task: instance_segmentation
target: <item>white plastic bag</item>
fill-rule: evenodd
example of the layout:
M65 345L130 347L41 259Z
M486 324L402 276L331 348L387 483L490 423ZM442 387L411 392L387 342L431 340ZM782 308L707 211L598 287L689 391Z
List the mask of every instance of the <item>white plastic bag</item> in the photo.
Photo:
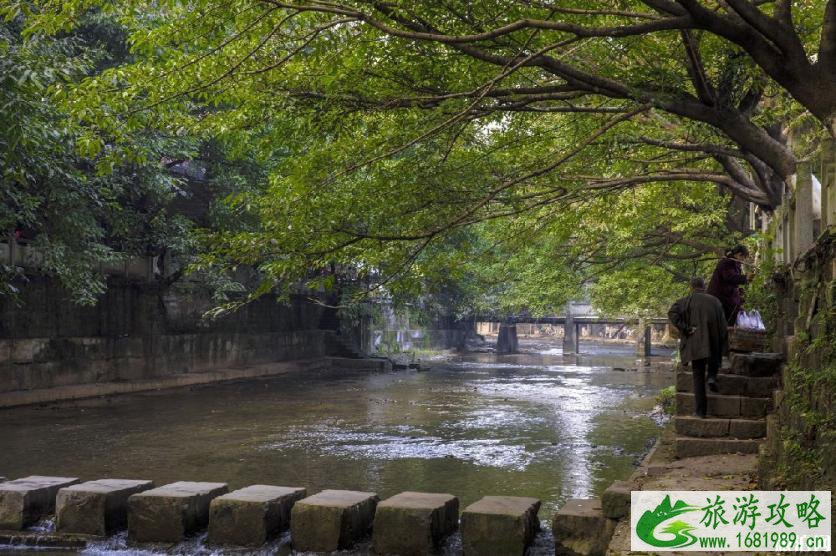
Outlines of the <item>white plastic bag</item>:
M754 310L750 312L750 317L753 322L752 322L754 330L765 331L766 328L763 322L760 314L758 310Z
M758 310L754 310L752 311L739 311L736 322L736 327L741 329L762 331L766 329Z

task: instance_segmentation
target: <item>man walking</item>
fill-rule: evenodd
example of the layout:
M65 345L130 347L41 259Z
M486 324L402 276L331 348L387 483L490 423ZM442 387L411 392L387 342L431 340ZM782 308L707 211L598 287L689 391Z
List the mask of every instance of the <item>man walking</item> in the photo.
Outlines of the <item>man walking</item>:
M725 315L722 304L716 297L705 293L705 284L702 278L694 278L690 280L691 294L676 301L669 310L668 317L671 323L680 332L680 351L682 364L691 364L694 385L695 405L695 415L704 419L707 411L707 398L705 388L707 370L709 388L714 392L718 392L717 375L723 355L728 352L728 338Z

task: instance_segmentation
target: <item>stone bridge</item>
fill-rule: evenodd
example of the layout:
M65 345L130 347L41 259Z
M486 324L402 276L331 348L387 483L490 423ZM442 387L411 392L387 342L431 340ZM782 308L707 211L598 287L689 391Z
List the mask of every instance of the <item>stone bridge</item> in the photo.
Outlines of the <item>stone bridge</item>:
M636 345L637 355L644 356L651 356L651 338L650 329L652 325L663 325L667 323L667 319L663 317L657 317L645 319L638 319L634 317L609 317L596 315L589 304L581 303L572 303L568 305L566 313L562 315L535 317L524 313L512 315L492 314L479 315L475 316L475 322L491 322L500 324L497 343L497 351L501 353L512 353L517 351L518 345L516 325L524 323L539 324L562 325L564 330L563 345L563 353L579 353L579 327L583 325L597 324L610 325L633 325L640 329L641 333L637 337Z

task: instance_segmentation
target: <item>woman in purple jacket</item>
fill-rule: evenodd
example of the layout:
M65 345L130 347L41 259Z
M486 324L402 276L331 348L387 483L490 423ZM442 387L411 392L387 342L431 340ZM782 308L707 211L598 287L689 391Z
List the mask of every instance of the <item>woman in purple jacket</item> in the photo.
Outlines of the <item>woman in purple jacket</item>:
M740 286L747 284L749 280L743 273L740 265L747 260L749 255L747 248L742 245L738 245L726 252L726 256L719 261L712 275L707 292L716 297L721 301L728 324L732 326L736 323L737 315L742 306L743 302Z

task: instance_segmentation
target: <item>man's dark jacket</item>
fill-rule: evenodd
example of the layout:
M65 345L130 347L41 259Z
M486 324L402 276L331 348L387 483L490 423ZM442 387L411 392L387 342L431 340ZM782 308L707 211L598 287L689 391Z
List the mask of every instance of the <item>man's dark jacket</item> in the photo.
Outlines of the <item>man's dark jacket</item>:
M680 331L680 343L681 361L685 363L695 360L709 358L715 363L719 365L723 355L728 352L728 335L725 316L722 305L716 297L705 293L695 292L676 301L671 307L668 313L668 317L672 325Z

